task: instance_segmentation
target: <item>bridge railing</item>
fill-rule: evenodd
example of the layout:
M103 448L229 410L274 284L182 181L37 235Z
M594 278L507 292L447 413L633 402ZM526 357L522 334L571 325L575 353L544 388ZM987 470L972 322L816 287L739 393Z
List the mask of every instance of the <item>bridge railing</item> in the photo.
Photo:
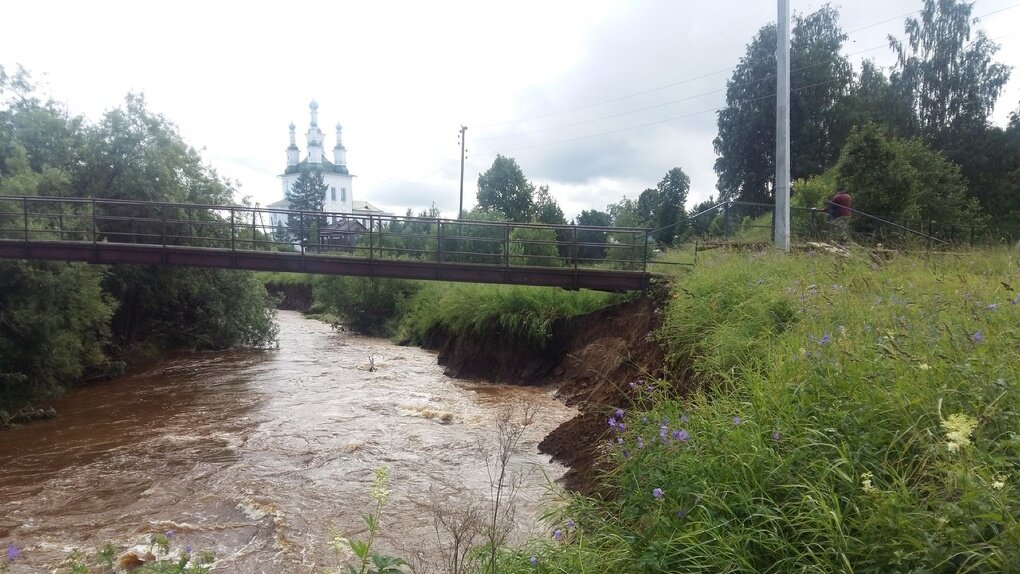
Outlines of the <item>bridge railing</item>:
M224 206L84 198L21 197L0 197L0 240L32 242L95 242L248 251L290 252L302 256L348 257L375 260L410 260L448 264L473 264L489 266L625 270L646 270L649 252L648 229L464 220L367 214L295 211L247 206Z

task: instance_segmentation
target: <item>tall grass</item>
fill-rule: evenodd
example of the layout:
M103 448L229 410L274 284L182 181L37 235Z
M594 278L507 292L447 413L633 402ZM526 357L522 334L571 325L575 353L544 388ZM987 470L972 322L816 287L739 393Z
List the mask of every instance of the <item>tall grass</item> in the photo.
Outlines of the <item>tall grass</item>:
M511 341L518 340L542 349L552 335L552 326L557 320L587 313L623 300L629 296L590 291L570 291L541 287L480 285L474 284L428 283L407 302L396 325L394 338L406 343L416 344L428 341L431 334L440 329L450 335L488 337Z
M1020 433L1020 272L1014 251L991 251L878 260L861 251L846 259L824 255L714 254L675 284L658 337L677 373L687 365L698 373L699 390L686 397L675 397L666 382L635 381L620 414L607 411L612 437L603 449L615 464L603 479L614 496L602 501L573 496L553 513L551 528L561 534L503 554L505 572L1020 572Z

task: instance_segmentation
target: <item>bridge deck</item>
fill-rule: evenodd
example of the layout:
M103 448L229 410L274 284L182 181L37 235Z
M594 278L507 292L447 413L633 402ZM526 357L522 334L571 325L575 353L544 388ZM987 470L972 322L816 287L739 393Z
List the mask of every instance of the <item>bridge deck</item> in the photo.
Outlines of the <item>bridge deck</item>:
M611 291L644 290L652 277L646 270L649 237L646 229L463 220L276 210L245 206L222 206L82 198L0 197L0 259L76 261L98 264L150 264L429 280L547 286Z

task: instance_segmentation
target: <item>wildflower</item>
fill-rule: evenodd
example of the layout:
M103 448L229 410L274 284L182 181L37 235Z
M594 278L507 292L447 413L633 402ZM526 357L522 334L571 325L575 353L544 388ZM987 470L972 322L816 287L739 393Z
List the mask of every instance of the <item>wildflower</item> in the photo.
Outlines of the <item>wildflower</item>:
M827 333L826 333L819 339L818 343L823 346L827 344L831 341L831 336Z
M537 566L539 561L537 557L535 556L531 556L529 560L530 564L533 566Z
M684 519L687 513L686 508L682 508L677 512L676 516L680 519Z
M14 562L21 554L21 550L14 545L10 545L7 549L7 553L6 553L8 561Z
M837 326L837 330L840 336L845 336L846 334L846 327L842 325Z
M171 529L172 530L168 530L165 532L165 536L169 541L169 539L173 539L175 535L175 531Z
M971 340L976 343L982 343L984 342L984 338L983 334L980 330L976 332L971 336Z
M741 417L737 416L734 416L732 420L732 424L735 426L739 425L743 422L742 421Z
M558 541L562 539L562 530L560 529L556 529L553 534L554 539Z
M991 482L991 487L995 490L1001 490L1005 487L1006 475L996 475L992 483Z
M624 441L625 440L621 437L618 437L617 440L617 444L622 445Z
M771 435L773 440L778 443L779 442L781 442L782 438L780 431L776 430L774 430Z
M641 436L638 436L636 440L637 444L638 449L643 449L645 445L644 440Z
M961 447L965 447L971 444L970 436L977 425L977 421L969 416L959 413L954 413L940 423L946 433L947 444L947 448L950 452L954 453L959 451Z
M657 499L661 499L664 495L663 489L659 488L654 488L652 492L652 496Z
M625 417L624 416L625 413L623 409L617 408L614 413L615 417L616 418L621 420Z
M189 544L185 546L184 549L185 554L191 554L193 550L192 546Z
M628 383L629 388L634 389L635 389L637 385L633 382L629 382L631 383Z
M997 309L998 305L994 303L987 305L987 309L993 311Z
M926 371L930 370L931 367L926 363L921 363L918 367L921 371Z
M686 424L688 421L688 417L685 415L681 415L680 419L680 423L682 424Z
M575 528L576 524L574 520L571 518L566 519L566 524L567 528L571 530Z
M861 474L862 482L862 489L866 492L872 492L876 490L872 483L873 476L871 472L867 471Z
M659 436L660 440L664 443L668 443L669 428L666 424L660 426Z
M646 391L648 392L652 392L654 389L655 388L651 385L650 385L646 387Z
M613 417L609 417L608 420L608 426L613 429L617 429L618 425L617 420Z
M625 449L623 449L622 454L624 458L628 458L630 457L630 453L629 450Z
M372 497L379 505L384 504L391 492L387 489L388 483L388 473L385 467L380 466L375 469L375 476L371 492Z
M679 442L686 442L690 439L690 435L687 431L683 429L675 430L672 434L673 439Z

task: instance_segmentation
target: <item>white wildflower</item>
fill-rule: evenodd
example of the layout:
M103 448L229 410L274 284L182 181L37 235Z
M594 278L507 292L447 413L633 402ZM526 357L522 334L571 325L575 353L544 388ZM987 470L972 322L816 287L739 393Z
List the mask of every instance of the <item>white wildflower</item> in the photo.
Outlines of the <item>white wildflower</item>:
M1008 476L1000 474L995 476L993 481L990 486L995 490L1002 490L1005 486L1006 480Z
M872 492L876 490L872 482L873 475L869 470L861 474L862 484L862 488L864 492Z
M976 419L960 413L954 413L940 423L946 433L947 449L952 453L956 453L963 447L969 446L971 443L970 436L977 425Z

